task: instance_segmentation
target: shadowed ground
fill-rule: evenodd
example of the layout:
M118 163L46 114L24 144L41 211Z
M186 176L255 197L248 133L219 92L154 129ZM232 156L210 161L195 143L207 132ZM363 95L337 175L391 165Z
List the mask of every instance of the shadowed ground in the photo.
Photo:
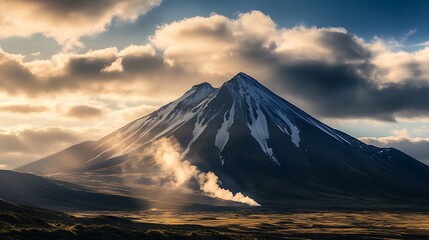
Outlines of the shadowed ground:
M305 212L287 212L283 213L244 209L231 212L175 212L161 211L154 209L150 211L113 213L100 212L96 213L79 213L67 214L45 210L35 209L0 201L0 239L143 239L286 239L359 239L363 238L380 239L429 239L429 214L425 212L375 212L369 211L359 212L345 211Z

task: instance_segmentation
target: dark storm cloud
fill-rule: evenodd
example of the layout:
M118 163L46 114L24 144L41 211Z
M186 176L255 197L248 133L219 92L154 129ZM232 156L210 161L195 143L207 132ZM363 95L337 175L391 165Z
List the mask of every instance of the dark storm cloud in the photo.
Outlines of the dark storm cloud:
M335 33L323 34L319 41L330 48L334 61L323 60L294 60L292 55L286 61L282 56L270 57L266 49L262 51L257 48L250 49L251 53L246 55L262 59L269 62L271 66L273 87L280 88L288 95L292 95L304 101L315 112L325 117L343 118L366 117L390 121L394 121L397 116L405 116L409 117L427 115L429 111L429 80L421 80L422 75L419 63L411 62L406 65L406 69L416 79L408 79L394 83L378 84L370 77L375 74L376 68L371 62L372 54L349 34L337 32Z
M320 36L320 43L324 45L329 49L335 49L334 55L339 61L346 60L367 60L372 56L369 50L365 48L362 44L358 42L354 36L350 34L342 32L328 31L324 31Z
M414 84L410 81L409 83L391 83L380 87L357 72L364 71L371 71L371 66L366 65L344 64L330 64L322 62L297 62L293 64L278 66L277 81L272 84L283 88L285 92L299 97L308 103L314 111L326 117L337 117L341 118L362 117L369 117L392 121L399 115L406 113L407 116L411 117L429 113L429 85Z

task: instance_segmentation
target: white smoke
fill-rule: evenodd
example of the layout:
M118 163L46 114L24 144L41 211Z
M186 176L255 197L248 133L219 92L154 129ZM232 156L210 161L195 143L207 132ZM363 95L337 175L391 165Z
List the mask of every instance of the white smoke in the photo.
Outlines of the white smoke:
M192 178L196 179L199 184L201 190L209 196L215 198L247 204L251 206L261 206L256 201L244 195L240 192L234 194L230 191L219 186L218 181L218 177L212 172L205 173L198 170L196 166L192 165L188 160L181 160L180 147L175 140L168 138L163 138L153 143L151 148L147 152L152 155L163 172L173 178L169 185L172 187L180 187L188 183Z
M207 173L200 173L198 176L198 181L200 185L200 189L204 192L208 194L209 196L221 199L233 201L247 204L251 206L261 206L256 201L246 196L245 196L240 192L236 193L235 195L230 191L226 189L221 188L218 183L218 176L216 176L213 172L209 172Z
M193 176L198 175L198 171L196 167L190 164L190 162L185 160L183 161L181 160L181 156L178 150L180 148L178 144L173 139L163 138L153 143L150 149L146 152L154 157L154 159L162 171L162 173L173 178L169 183L170 187L180 187L189 182Z

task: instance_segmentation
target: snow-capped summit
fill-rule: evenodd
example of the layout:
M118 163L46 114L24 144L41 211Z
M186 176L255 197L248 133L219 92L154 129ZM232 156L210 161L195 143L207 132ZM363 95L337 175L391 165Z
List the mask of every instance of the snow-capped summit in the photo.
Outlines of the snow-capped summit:
M214 89L211 84L207 82L202 82L204 83L197 84L193 86L192 86L191 90L194 89Z
M174 101L165 105L148 115L136 120L95 142L84 142L63 151L17 169L21 171L45 175L79 174L83 173L118 174L137 173L151 168L149 163L140 168L136 168L135 156L142 152L155 141L164 137L176 138L183 150L181 155L204 172L213 171L228 189L247 193L262 204L269 202L284 204L284 201L299 201L303 199L350 198L360 197L371 198L382 198L386 194L401 197L429 197L429 167L395 149L381 149L367 145L348 135L324 124L272 92L252 77L244 73L239 73L218 88L214 88L208 83L195 85L183 95Z
M257 80L250 76L242 72L239 72L230 80L226 82L225 83L225 84L238 83L243 83L256 85L260 85L262 86Z

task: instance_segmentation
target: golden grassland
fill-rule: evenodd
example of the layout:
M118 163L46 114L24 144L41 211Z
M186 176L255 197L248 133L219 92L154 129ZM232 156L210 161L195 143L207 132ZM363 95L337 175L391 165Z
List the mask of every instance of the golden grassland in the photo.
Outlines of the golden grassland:
M142 212L105 212L63 213L40 209L31 208L0 201L0 239L113 239L117 240L122 239L363 239L429 239L429 212L409 212L401 211L387 212L365 211L334 211L274 212L248 209L233 211L202 212L190 211L167 211L154 209Z
M429 213L415 212L382 212L366 211L358 212L350 211L344 212L330 211L308 212L295 212L283 213L243 211L237 212L174 212L154 210L138 213L110 213L116 216L125 218L137 223L152 224L170 226L199 226L195 229L211 229L217 231L223 232L225 236L231 234L239 236L244 236L257 239L266 237L275 238L340 238L344 237L353 238L389 238L393 239L414 238L418 239L425 238L429 238ZM80 217L94 215L93 214L76 214Z

